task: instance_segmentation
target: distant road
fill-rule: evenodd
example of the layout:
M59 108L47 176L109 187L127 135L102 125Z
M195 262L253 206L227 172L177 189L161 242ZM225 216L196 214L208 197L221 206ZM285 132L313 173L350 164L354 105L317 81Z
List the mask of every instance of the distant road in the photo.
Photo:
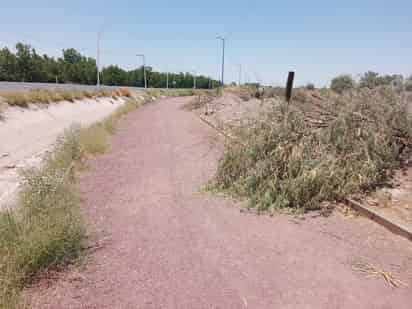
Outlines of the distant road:
M92 90L96 89L96 85L90 85L68 84L44 83L37 83L15 82L0 82L0 91L28 91L34 89L47 89L52 90L56 89L61 90ZM114 89L121 87L119 86L103 86L102 84L101 88ZM142 90L145 88L135 87L127 87L129 88L138 90Z

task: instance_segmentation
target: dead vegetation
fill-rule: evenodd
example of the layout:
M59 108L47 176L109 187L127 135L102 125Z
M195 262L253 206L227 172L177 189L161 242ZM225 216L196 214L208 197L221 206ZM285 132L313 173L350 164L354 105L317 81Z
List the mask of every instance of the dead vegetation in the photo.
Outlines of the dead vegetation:
M395 288L404 287L408 287L408 285L395 277L391 272L385 271L379 268L372 264L358 261L353 263L352 268L356 271L365 275L368 277L373 278L378 278L380 277L384 279L387 284L391 287Z
M205 114L208 114L208 105L215 97L216 96L212 93L208 93L204 94L205 93L200 93L194 97L193 100L190 101L183 106L183 109L189 110L190 111L199 110L201 109L205 111Z
M35 103L44 104L49 104L53 102L66 101L72 102L86 98L90 98L111 97L115 99L119 97L130 97L132 96L130 92L127 88L120 88L116 90L112 90L100 89L91 91L87 90L80 91L78 90L57 90L35 89L24 92L0 92L0 95L8 105L13 106L27 107L31 104Z
M372 190L388 181L395 171L410 154L412 143L412 121L407 105L399 94L388 88L371 89L357 89L341 95L325 92L300 90L296 93L293 100L289 105L279 98L273 99L273 107L271 111L243 126L235 128L230 134L236 138L228 140L225 153L219 164L215 185L218 189L249 198L251 207L255 207L259 210L273 211L286 208L300 211L319 209L324 202L341 200L345 197L353 194Z
M257 96L257 89L254 87L249 87L243 86L245 87L233 87L225 88L225 93L230 93L234 94L244 101L248 101Z

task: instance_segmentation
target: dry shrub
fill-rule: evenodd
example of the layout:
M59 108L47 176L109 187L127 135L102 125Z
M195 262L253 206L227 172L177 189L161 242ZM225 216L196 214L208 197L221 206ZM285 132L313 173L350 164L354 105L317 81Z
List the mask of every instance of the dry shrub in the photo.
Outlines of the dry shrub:
M213 100L213 96L205 95L200 95L196 96L187 103L183 105L182 109L193 111L193 110L197 110L202 108L206 108L204 107Z
M262 118L255 121L252 126L240 128L234 133L241 142L233 141L228 144L224 155L220 162L216 178L216 186L223 190L227 190L238 195L250 198L251 206L263 210L274 210L282 208L291 208L295 210L306 210L319 208L322 202L339 200L348 195L358 192L372 190L391 178L393 171L401 165L403 157L412 144L412 120L407 111L407 105L401 102L400 97L389 89L382 88L374 90L356 90L334 99L309 101L304 104L292 104L288 106L286 102L275 103L273 111Z
M157 96L156 94L155 97L159 97L159 96L163 95L171 97L190 96L199 95L203 94L207 92L206 90L194 89L170 89L166 90L161 90L157 92Z
M94 155L104 153L108 149L109 145L109 133L107 132L102 124L96 124L88 128L80 130L79 135L79 140L82 147L85 152L89 154Z
M84 98L89 98L89 99L93 98L94 94L92 91L84 90L86 91L82 91L82 94Z
M5 102L12 106L28 107L29 102L27 97L27 93L23 92L2 92L0 95L1 96L4 98Z
M102 89L101 89L96 92L96 96L101 97L110 97L112 96L112 92L108 90Z
M71 102L87 98L111 97L115 99L119 97L131 97L130 91L126 88L121 88L115 91L111 91L103 89L95 90L57 90L35 89L25 92L1 92L0 96L4 98L4 101L8 104L13 106L28 107L32 103L37 103L48 104L52 102L56 102L65 100Z
M71 91L63 91L62 90L61 95L63 98L63 100L65 100L69 102L74 102L75 98L74 99L73 92Z
M127 88L121 87L123 88L119 88L118 91L119 96L124 97L131 97L131 93L129 89Z

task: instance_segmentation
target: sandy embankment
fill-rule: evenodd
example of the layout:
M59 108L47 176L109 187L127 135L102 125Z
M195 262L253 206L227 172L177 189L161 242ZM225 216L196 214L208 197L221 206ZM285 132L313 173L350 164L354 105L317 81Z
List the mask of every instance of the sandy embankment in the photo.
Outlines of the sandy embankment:
M5 207L12 206L15 194L18 189L20 180L19 173L19 169L39 164L47 151L51 149L58 136L62 134L64 130L74 124L89 125L98 121L104 118L125 102L125 99L98 98L100 99L86 99L74 102L76 103L64 102L54 103L47 106L33 105L29 108L9 107L3 112L4 119L0 121L0 208Z

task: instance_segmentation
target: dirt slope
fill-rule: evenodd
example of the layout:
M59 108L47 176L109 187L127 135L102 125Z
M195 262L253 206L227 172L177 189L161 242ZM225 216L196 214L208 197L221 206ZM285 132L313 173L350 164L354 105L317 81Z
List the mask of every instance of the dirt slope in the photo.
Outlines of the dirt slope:
M402 238L393 235L374 223L362 218L351 218L336 214L328 218L317 217L312 212L304 221L281 215L272 217L241 213L237 204L226 199L196 192L213 175L221 149L210 141L214 133L190 112L180 108L188 99L174 98L144 107L129 115L113 142L113 150L91 162L92 169L81 177L83 207L98 244L83 270L74 269L60 276L58 280L44 281L27 292L34 308L270 308L412 308L412 244ZM352 269L352 263L359 260L372 263L393 273L410 287L393 289L381 278L368 278Z
M124 103L124 99L115 100L110 98L101 98L97 100L93 99L85 99L74 103L68 102L53 103L49 105L31 105L30 108L9 107L4 112L4 120L0 121L0 209L5 206L12 204L13 198L18 188L20 179L18 169L39 164L45 153L51 149L57 138L61 134L68 128L75 123L87 126L106 117L122 104Z

